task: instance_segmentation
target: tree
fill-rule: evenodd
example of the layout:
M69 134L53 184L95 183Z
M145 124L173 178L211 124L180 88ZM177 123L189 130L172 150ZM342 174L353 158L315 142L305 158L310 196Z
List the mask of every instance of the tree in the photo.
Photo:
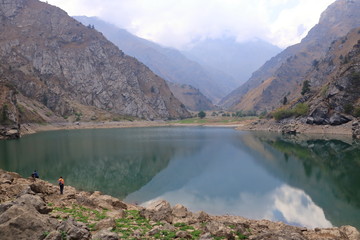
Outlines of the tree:
M285 95L282 102L284 106L285 105L286 105L288 101L286 96Z
M202 119L202 118L206 117L206 113L204 111L200 111L198 114L198 117Z
M309 80L305 80L303 83L301 94L304 95L309 92L310 92L310 84Z

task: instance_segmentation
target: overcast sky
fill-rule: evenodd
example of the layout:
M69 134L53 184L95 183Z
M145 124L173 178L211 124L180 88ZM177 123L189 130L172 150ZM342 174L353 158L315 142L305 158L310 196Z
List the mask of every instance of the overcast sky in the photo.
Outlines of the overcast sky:
M48 3L59 7L72 16L78 15L95 16L121 27L140 37L151 40L166 46L182 49L189 47L194 42L208 38L234 37L240 42L259 38L283 48L299 42L319 20L320 15L334 0L47 0Z

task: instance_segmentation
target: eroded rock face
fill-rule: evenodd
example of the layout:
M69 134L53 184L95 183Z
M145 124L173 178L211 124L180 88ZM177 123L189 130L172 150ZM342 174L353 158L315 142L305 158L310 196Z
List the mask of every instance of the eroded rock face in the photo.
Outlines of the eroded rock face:
M43 104L59 115L66 116L81 111L81 105L92 106L118 114L134 116L146 119L169 119L186 117L190 116L181 103L174 97L164 80L154 74L144 65L133 58L126 55L94 29L89 29L70 17L62 10L37 0L7 0L0 2L0 21L2 25L0 39L0 78L13 84L22 94Z

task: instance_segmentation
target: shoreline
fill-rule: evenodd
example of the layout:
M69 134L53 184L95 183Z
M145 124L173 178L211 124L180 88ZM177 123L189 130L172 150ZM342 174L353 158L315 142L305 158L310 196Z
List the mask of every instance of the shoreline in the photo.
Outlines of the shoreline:
M242 125L240 124L209 123L205 124L201 123L181 123L162 121L124 121L120 122L79 122L71 123L67 122L61 123L37 124L25 124L21 125L21 136L32 134L39 132L48 131L68 130L85 129L101 129L124 128L152 127L167 127L165 126L174 127L194 127L198 126L211 127L220 127L237 128Z
M59 193L59 187L41 179L34 180L30 177L25 178L14 172L8 172L0 169L0 189L2 189L0 196L0 216L4 221L0 223L0 230L3 234L4 240L23 239L41 239L48 240L63 239L68 236L72 239L92 240L99 239L199 239L207 240L218 239L251 239L255 240L266 239L278 240L283 239L316 240L320 239L327 240L337 239L342 240L359 240L360 232L354 227L348 225L328 228L311 228L292 226L284 223L267 220L255 220L233 215L211 215L205 212L191 212L184 206L178 204L174 206L163 200L157 200L144 207L123 202L118 199L97 191L93 192L80 191L66 184L63 195Z
M310 135L339 135L351 137L353 133L352 130L352 124L355 120L342 125L335 126L325 125L311 125L304 123L294 121L286 124L274 121L275 120L266 120L256 119L254 120L247 120L236 122L224 123L220 122L198 123L182 123L167 121L120 121L114 122L110 121L102 122L66 122L42 124L25 124L21 125L21 135L33 134L38 132L64 130L87 129L100 129L123 128L154 127L194 127L198 126L209 127L224 127L233 128L237 130L244 131L278 132L279 133L290 133Z

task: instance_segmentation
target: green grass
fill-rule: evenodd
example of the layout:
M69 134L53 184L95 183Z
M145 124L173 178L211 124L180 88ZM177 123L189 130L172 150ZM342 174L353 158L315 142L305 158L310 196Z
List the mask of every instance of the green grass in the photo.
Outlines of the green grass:
M101 212L78 205L74 204L71 208L65 207L62 208L58 207L53 208L53 212L60 212L68 214L68 215L73 217L76 221L82 222L87 224L89 228L94 228L94 223L106 218L106 214L107 210L104 210Z

